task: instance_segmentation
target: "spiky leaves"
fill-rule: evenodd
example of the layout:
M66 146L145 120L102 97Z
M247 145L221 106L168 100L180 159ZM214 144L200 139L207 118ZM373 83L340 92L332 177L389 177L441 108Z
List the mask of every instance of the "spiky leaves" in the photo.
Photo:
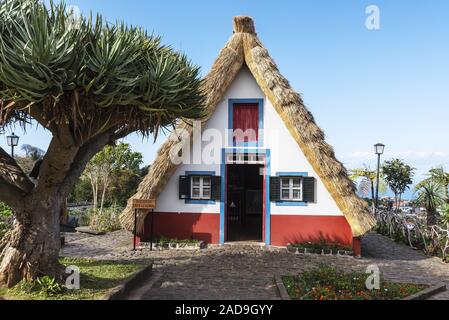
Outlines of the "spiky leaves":
M148 36L143 29L127 26L122 23L112 24L105 23L101 16L85 18L74 15L63 3L46 6L39 0L0 0L0 129L17 121L24 125L33 119L49 130L53 136L36 176L37 183L32 182L11 157L0 147L0 201L5 201L15 212L16 222L0 252L0 285L12 286L23 279L31 280L43 274L59 277L62 270L58 264L60 243L59 234L60 215L66 198L91 158L106 146L136 130L145 135L153 133L181 118L195 119L203 116L203 97L200 87L199 69L190 63L185 56L162 44L158 37Z
M113 24L105 23L100 15L86 18L76 16L66 8L65 3L45 5L31 0L0 1L0 125L4 126L15 120L24 120L29 116L56 133L59 124L69 124L76 139L84 142L95 135L112 127L125 127L128 132L137 130L144 134L157 132L160 127L165 127L178 118L203 118L203 97L200 90L199 68L193 65L185 56L162 44L159 37L150 36L141 28L129 27L122 23Z
M427 181L426 183L419 185L421 186L417 189L419 193L418 192L417 202L422 205L426 208L427 216L427 222L428 226L436 225L437 220L437 208L443 204L445 199L444 186L437 182L431 181Z

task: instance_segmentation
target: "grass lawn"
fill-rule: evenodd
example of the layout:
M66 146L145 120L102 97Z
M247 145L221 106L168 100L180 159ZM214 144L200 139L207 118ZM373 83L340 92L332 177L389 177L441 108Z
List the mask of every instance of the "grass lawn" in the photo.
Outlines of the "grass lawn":
M380 278L380 289L368 290L366 287L365 282L369 274L361 272L354 272L346 273L329 266L324 265L314 270L302 273L297 276L286 276L282 277L283 282L291 299L296 300L396 300L401 299L425 289L427 286L418 284L398 283L387 281Z
M118 285L127 278L144 266L140 264L128 262L104 261L88 259L74 258L61 258L60 262L67 266L71 265L78 266L81 272L80 279L80 290L65 290L59 294L49 294L36 290L32 284L23 282L10 289L4 288L0 288L0 296L13 300L94 300L99 299L110 289Z

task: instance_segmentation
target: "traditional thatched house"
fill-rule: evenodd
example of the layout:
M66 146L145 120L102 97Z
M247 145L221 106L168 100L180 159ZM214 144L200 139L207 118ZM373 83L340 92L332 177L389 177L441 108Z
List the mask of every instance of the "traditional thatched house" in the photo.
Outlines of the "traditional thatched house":
M202 133L209 131L208 138L198 138L192 127L183 123L177 129L185 129L195 139L183 139L184 145L209 155L211 148L215 161L191 161L195 156L183 151L181 164L177 165L169 155L180 148L174 133L161 147L149 173L139 187L134 198L157 198L153 229L155 234L173 238L196 238L211 243L248 240L264 242L268 245L285 245L289 243L326 240L354 246L355 251L359 252L359 238L374 226L374 221L365 202L358 197L343 165L335 158L334 151L324 140L324 135L303 103L300 95L296 93L282 75L257 36L252 19L248 17L235 17L234 22L234 33L220 53L204 83L204 90L207 94L206 107L210 115L202 122ZM140 237L146 238L151 228L150 214L138 219L138 232ZM129 202L121 218L123 226L133 230L134 218ZM217 129L224 139L211 139L210 129ZM246 135L234 135L245 131Z

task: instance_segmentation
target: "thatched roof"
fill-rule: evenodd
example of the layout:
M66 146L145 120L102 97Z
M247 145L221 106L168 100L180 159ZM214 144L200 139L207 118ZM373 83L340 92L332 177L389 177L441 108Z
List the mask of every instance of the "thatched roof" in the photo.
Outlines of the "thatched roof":
M349 178L346 170L342 163L337 160L331 146L325 142L323 132L316 124L312 115L304 105L301 96L290 87L289 82L282 76L273 60L266 49L257 37L253 21L250 17L240 16L234 18L234 33L221 51L210 72L204 79L203 90L207 94L206 107L210 118L218 103L245 63L261 88L272 104L310 163L345 216L352 230L354 238L363 235L375 225L375 221L370 213L367 203L356 195L354 184ZM172 139L168 139L161 147L149 172L142 182L133 198L157 198L178 166L170 161L169 152L176 142ZM124 229L133 230L134 217L131 208L131 200L120 217ZM192 128L184 123L179 125L191 133ZM143 226L143 216L138 221L139 229Z

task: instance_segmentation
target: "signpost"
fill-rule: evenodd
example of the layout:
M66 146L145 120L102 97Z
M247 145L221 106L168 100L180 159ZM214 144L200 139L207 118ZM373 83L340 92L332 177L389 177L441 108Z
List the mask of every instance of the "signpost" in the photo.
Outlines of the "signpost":
M151 222L150 243L150 250L152 250L153 236L153 227L154 217L153 219L154 214L154 210L156 206L156 199L132 199L132 207L134 210L134 233L133 246L133 250L136 251L136 247L137 225L137 214L138 210L151 210Z

